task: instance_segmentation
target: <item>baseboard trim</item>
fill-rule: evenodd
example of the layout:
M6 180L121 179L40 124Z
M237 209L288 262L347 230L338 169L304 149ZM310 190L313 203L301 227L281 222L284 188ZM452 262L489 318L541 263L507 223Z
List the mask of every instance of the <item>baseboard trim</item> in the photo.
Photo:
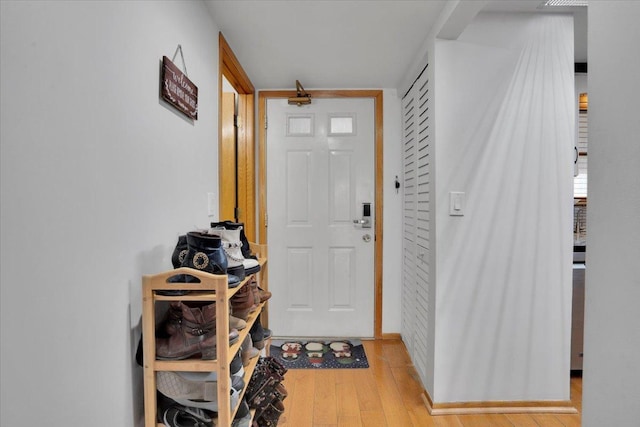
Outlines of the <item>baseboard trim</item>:
M401 334L399 333L383 333L380 338L384 340L401 340Z
M534 413L563 414L578 414L579 412L574 406L573 408L571 401L502 401L468 402L438 403L434 404L427 391L424 391L421 397L431 416L446 415L492 414Z

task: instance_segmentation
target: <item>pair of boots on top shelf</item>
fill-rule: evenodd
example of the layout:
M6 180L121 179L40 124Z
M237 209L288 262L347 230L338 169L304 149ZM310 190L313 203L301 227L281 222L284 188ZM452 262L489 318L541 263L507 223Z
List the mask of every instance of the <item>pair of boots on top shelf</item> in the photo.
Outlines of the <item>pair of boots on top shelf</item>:
M229 287L235 287L248 275L260 272L260 266L256 258L251 252L249 243L244 233L243 224L226 221L211 224L211 229L193 231L179 237L172 256L172 263L174 268L187 267L214 274L227 274ZM179 293L171 293L175 295Z

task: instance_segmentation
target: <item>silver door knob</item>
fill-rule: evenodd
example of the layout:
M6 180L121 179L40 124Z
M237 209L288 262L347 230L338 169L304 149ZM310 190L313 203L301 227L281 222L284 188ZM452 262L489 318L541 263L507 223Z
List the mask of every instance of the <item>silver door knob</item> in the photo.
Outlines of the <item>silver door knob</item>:
M366 234L362 236L362 238L364 242L370 242L371 240L371 236L370 234Z

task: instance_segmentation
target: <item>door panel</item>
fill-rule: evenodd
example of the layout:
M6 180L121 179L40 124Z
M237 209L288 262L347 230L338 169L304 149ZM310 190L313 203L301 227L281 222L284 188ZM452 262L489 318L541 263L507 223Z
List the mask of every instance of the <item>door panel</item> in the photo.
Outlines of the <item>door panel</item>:
M305 225L311 225L311 220L310 215L311 209L310 205L311 201L311 184L310 167L311 153L304 151L291 151L287 153L287 161L286 165L287 175L286 181L287 189L286 201L287 217L288 226Z
M289 106L286 99L270 99L267 103L268 126L267 133L267 190L270 285L274 295L270 302L271 312L270 326L278 336L315 336L372 337L374 318L374 217L371 209L371 229L353 223L362 217L364 203L374 203L374 165L375 139L374 100L369 98L346 99L320 99L305 107Z
M355 260L355 248L331 248L329 257L330 265L330 280L329 284L330 300L330 311L345 310L355 310L357 306L355 299L355 276L354 272Z
M286 283L289 284L286 294L288 301L287 305L289 310L310 310L312 307L312 266L313 252L311 248L288 248L287 255L287 278Z
M352 220L355 216L352 210L352 205L351 201L356 197L353 193L354 186L351 173L352 163L351 161L352 153L339 152L333 151L330 156L330 193L332 196L330 202L330 222L333 224L342 224L347 223L351 224Z

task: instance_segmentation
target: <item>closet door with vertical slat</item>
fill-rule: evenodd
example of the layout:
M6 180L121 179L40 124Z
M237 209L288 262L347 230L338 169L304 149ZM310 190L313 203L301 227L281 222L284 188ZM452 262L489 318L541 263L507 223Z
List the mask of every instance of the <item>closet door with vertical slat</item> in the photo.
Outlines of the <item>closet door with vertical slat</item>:
M403 276L401 333L409 354L414 358L415 326L416 309L415 305L416 287L416 228L417 202L416 198L417 192L417 121L418 109L417 90L414 86L402 100L403 136L403 258Z
M430 269L431 251L430 242L431 218L430 197L432 173L431 138L432 104L429 80L426 72L423 72L415 83L417 112L416 119L416 219L415 237L416 247L416 266L415 321L420 327L415 327L414 356L414 364L424 384L428 383L427 378L432 376L428 367L433 365L430 360L433 356L433 349L429 348L434 339L429 335L433 328L430 322L429 310L433 305L431 300L433 297L430 292L431 284L431 273Z
M431 275L431 231L432 227L430 197L432 182L432 125L432 104L430 86L425 68L403 99L402 105L403 121L403 279L402 306L402 336L409 353L423 384L429 384L428 378L432 378L433 362L433 326L430 321L433 317L429 308L433 307Z

